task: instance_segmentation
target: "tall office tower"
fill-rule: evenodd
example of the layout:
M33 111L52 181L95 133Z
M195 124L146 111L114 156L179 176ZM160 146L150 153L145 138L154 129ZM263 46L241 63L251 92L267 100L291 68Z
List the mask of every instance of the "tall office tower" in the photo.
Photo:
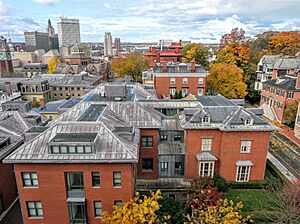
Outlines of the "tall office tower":
M10 73L13 73L13 69L11 55L10 50L7 43L6 39L2 36L0 36L0 75L1 77L12 74Z
M110 32L105 32L104 39L104 56L109 57L113 56L112 40L112 37Z
M120 38L115 38L114 42L114 46L116 50L116 54L118 54L121 50L121 43Z
M77 19L71 19L59 17L58 22L57 21L58 31L59 47L66 47L71 46L77 43L80 43L80 29L79 20Z

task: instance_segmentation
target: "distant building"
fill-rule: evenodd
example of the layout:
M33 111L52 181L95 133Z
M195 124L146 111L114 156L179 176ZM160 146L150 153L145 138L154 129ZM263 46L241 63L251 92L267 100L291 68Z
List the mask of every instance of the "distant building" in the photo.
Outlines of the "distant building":
M58 28L58 33L59 47L69 47L77 43L79 43L81 42L80 35L80 29L79 20L77 19L71 19L59 17L57 24Z
M112 37L110 32L105 32L104 39L104 56L107 57L112 57L113 55Z
M7 41L2 35L0 38L0 77L6 76L10 76L13 72L13 67L11 53L7 43Z
M115 38L114 43L114 47L116 50L116 55L118 55L118 54L121 50L121 43L120 38Z
M37 74L43 74L48 72L48 64L38 63L30 63L32 64L28 64L24 66L23 66L22 70L21 70L25 77L31 78L33 76Z
M81 65L86 66L92 62L91 55L90 56L90 51L88 52L86 52L84 47L79 42L71 47L71 53L67 56L65 56L64 60L67 65Z
M159 63L153 68L153 73L154 85L158 98L174 97L177 91L178 94L181 91L183 98L189 94L196 96L202 96L206 94L206 83L208 71L198 64L194 62L188 63L180 63L165 62Z

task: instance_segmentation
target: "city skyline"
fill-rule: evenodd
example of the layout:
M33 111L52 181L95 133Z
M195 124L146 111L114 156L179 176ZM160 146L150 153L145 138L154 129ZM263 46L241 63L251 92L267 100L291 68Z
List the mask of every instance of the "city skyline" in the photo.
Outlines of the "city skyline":
M83 42L102 42L104 33L111 32L113 37L120 37L123 42L153 42L162 39L171 39L176 40L180 39L206 43L217 43L222 35L229 32L236 27L242 28L246 31L246 35L253 36L257 34L271 29L280 31L289 30L300 30L300 19L297 19L297 13L300 9L300 0L294 0L285 1L277 0L264 0L259 2L253 1L248 1L246 5L240 0L234 0L230 1L218 0L211 1L205 0L186 3L179 1L165 1L149 0L140 2L135 0L123 2L119 0L115 0L108 2L100 0L76 0L74 5L71 1L53 0L17 0L13 1L1 0L0 3L1 34L5 36L10 36L14 42L24 41L24 31L38 31L45 32L48 19L51 19L54 28L57 32L57 21L60 16L79 19L80 21L81 38Z

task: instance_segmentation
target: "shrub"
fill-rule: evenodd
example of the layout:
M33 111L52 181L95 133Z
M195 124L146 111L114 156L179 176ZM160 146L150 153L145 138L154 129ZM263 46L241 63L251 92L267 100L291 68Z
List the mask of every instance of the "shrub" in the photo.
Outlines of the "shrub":
M250 181L248 182L232 182L231 184L231 188L234 189L263 189L266 185L267 184L266 181Z
M228 190L228 184L224 178L218 175L215 175L213 179L214 186L218 188L220 191L225 192Z
M156 213L159 218L159 220L164 220L162 219L166 216L170 216L170 219L166 220L165 223L175 224L184 223L187 214L185 202L171 198L163 198L158 201L161 206L159 210Z

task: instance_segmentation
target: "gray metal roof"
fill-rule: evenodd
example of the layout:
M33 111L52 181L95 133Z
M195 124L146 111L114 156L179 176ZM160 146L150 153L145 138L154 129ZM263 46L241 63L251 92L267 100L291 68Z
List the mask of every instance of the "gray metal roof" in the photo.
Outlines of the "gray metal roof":
M196 153L196 157L198 161L217 161L217 157L212 154L211 152L201 152L197 154Z

